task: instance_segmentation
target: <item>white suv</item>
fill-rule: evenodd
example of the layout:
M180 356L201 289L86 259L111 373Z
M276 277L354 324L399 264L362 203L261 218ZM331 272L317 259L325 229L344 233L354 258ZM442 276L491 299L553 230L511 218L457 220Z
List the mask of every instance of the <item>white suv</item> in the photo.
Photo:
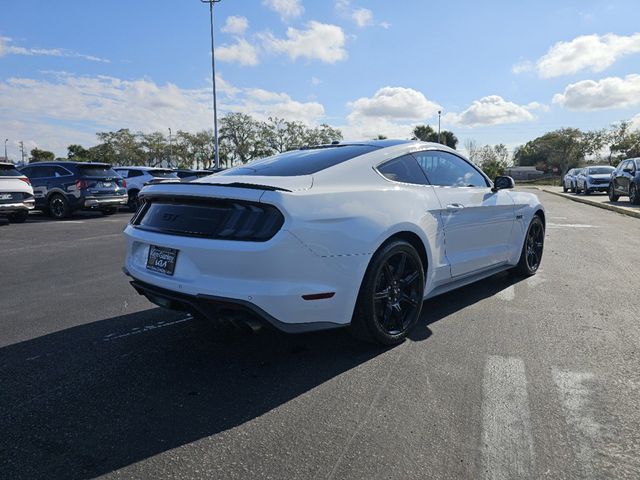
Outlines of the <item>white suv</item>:
M121 176L126 179L128 198L128 206L131 211L136 211L139 205L138 194L145 185L160 183L175 182L181 181L176 172L170 169L151 167L131 166L133 167L117 167L113 169Z
M11 222L18 223L22 223L27 219L29 210L33 209L35 205L34 193L30 181L26 176L16 169L12 163L0 163L0 216L7 216Z

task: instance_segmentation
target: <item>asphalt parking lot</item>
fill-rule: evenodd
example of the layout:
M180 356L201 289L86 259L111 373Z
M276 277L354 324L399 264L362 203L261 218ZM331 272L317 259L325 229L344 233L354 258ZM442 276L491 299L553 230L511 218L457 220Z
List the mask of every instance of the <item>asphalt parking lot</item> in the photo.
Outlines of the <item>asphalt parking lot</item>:
M640 220L539 192L547 210L547 242L540 272L526 281L503 274L425 302L420 324L405 344L388 350L358 343L342 331L290 336L265 330L254 334L228 333L180 313L163 311L136 294L121 271L125 244L120 234L130 215L83 214L59 223L39 216L21 225L0 225L0 271L2 278L0 321L0 478L114 478L335 479L492 478L640 478L640 308L638 263Z

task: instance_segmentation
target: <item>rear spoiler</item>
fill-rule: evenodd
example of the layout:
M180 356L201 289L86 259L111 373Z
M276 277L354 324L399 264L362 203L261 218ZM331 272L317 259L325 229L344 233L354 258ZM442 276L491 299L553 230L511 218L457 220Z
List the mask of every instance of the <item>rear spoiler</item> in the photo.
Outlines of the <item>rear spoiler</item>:
M259 190L277 191L292 192L292 190L274 186L246 183L239 182L225 183L199 182L167 182L165 183L160 183L163 187L171 185L187 186L188 185L201 186L205 185L235 188L239 188Z

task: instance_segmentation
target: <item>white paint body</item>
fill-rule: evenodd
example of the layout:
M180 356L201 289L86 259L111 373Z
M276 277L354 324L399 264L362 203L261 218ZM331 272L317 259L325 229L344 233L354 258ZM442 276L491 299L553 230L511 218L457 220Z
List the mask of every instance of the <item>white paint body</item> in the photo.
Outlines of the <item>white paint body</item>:
M4 196L16 193L22 193L28 195L28 198L18 201L4 201L0 202L0 214L9 214L26 210L32 210L35 204L33 196L34 192L33 188L24 175L18 176L3 176L0 168L0 200L4 200ZM2 164L13 168L13 164L4 163Z
M425 299L487 276L517 264L528 226L535 213L544 211L536 195L529 193L473 187L439 187L398 183L385 178L375 169L381 162L413 152L435 149L461 155L441 145L418 142L412 142L380 149L307 176L285 177L215 175L202 178L188 185L153 185L144 188L143 194L241 199L275 205L285 217L284 225L274 237L265 242L249 242L183 237L145 231L130 225L125 230L128 246L125 268L133 278L158 287L188 295L208 295L250 302L284 324L332 324L338 326L350 324L361 283L372 256L381 245L393 235L403 232L415 234L423 244L427 255ZM150 244L179 250L174 275L168 276L148 270L146 264ZM290 192L194 184L207 182L222 184L239 182L287 188ZM335 291L333 298L311 301L303 300L302 295ZM464 208L451 208L455 204Z

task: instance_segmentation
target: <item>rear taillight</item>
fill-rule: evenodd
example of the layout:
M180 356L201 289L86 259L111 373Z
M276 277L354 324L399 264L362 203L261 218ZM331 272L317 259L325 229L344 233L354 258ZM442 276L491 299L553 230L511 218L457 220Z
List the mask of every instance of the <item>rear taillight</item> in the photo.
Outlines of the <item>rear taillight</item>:
M80 190L88 188L89 184L88 181L84 180L76 180L75 184L77 189Z
M19 179L23 181L29 185L31 185L31 184L30 180L26 177L20 177Z
M123 188L127 188L127 186L126 179L125 181L123 178L122 183Z

